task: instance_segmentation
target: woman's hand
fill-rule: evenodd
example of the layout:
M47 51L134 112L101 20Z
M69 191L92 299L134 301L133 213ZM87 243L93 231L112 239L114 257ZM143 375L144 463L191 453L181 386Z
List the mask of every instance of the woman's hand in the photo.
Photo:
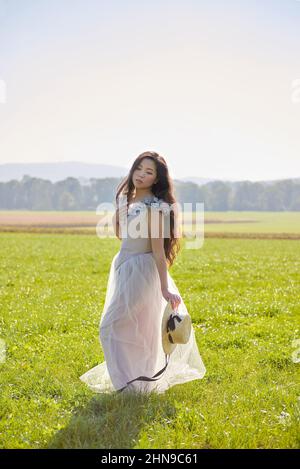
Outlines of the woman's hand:
M165 300L171 302L172 309L175 310L176 310L181 301L181 297L179 295L171 293L168 289L163 289L162 292L162 294Z

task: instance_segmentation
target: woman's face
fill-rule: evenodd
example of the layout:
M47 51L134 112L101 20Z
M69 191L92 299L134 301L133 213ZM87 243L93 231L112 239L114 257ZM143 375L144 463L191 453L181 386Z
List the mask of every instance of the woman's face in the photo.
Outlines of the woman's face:
M146 158L144 158L138 165L133 174L132 180L134 185L136 189L150 189L153 184L157 182L156 176L157 176L156 170L156 166L153 160Z

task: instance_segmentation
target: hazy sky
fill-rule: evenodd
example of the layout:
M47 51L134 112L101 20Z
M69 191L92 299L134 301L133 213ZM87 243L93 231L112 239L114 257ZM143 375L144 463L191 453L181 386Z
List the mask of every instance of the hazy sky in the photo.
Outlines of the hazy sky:
M136 156L147 149L157 151L167 159L173 177L191 176L257 180L300 177L300 0L255 0L159 1L44 0L0 0L0 163L21 162L80 161L119 165L129 168Z

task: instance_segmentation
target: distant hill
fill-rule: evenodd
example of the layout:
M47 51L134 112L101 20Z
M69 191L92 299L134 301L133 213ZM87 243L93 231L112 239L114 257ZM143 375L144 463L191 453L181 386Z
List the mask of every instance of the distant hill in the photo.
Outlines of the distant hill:
M89 178L124 177L128 172L127 168L110 165L87 163L72 161L67 162L41 163L16 163L0 164L0 182L6 182L15 179L20 181L24 175L50 180L52 182L56 182L71 177L78 178L82 184L88 183Z

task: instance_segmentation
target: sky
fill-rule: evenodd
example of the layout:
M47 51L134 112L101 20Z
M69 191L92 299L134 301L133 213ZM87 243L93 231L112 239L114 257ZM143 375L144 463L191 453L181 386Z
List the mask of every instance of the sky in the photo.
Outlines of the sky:
M135 158L144 151L156 151L166 159L172 176L176 178L190 176L231 180L272 180L300 176L300 0L184 0L121 1L81 0L0 0L0 164L7 163L74 161L108 164L130 168Z

